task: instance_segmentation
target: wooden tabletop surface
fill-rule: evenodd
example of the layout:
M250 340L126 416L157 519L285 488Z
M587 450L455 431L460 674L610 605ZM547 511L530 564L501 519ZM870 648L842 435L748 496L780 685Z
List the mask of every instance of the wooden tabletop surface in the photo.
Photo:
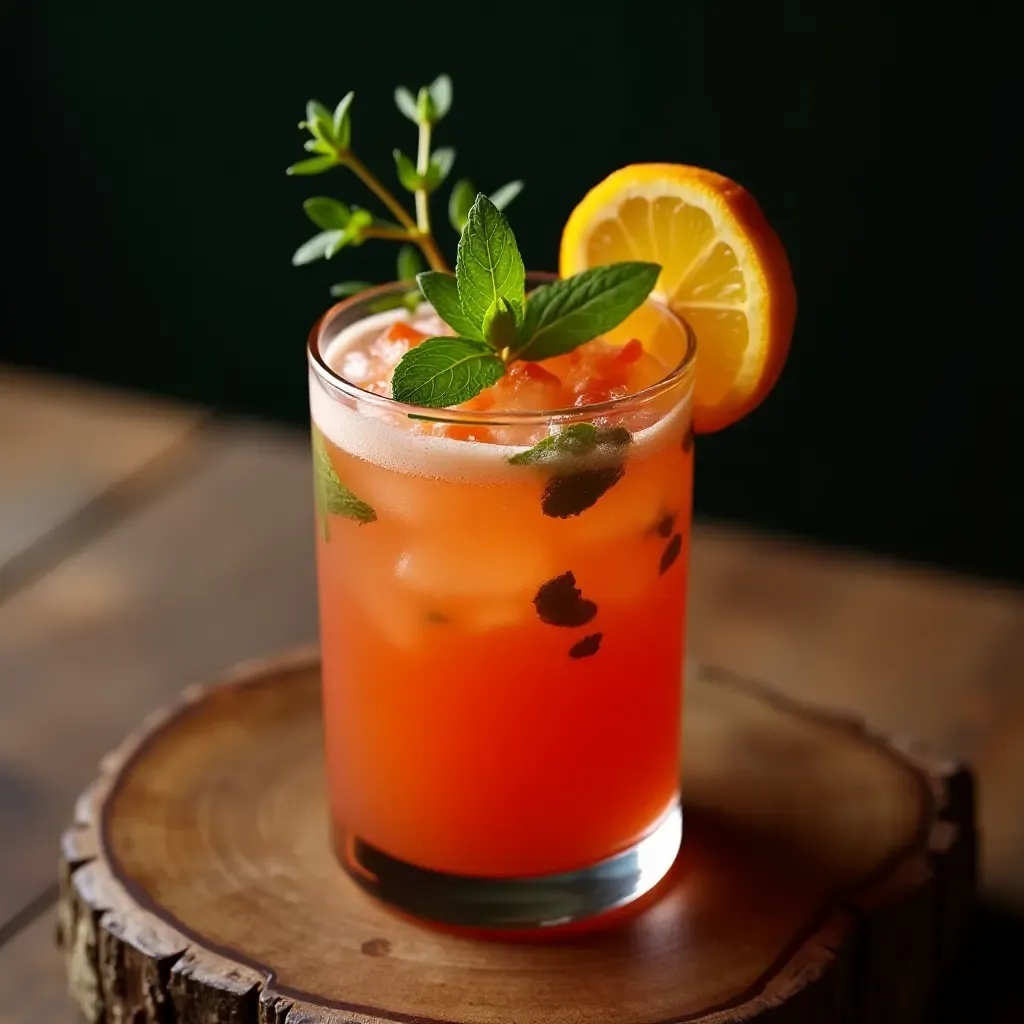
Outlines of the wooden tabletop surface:
M213 417L201 411L0 367L0 1022L67 1024L74 1020L53 940L57 838L79 792L94 774L98 759L144 716L191 682L215 676L233 663L316 640L309 440L303 432ZM1024 906L1024 592L968 579L794 543L703 522L695 527L691 573L690 654L753 676L803 700L858 712L880 730L917 737L940 754L971 761L979 774L983 886L990 904L980 945L1022 942ZM1016 994L996 992L988 998L993 1011L1024 1019Z

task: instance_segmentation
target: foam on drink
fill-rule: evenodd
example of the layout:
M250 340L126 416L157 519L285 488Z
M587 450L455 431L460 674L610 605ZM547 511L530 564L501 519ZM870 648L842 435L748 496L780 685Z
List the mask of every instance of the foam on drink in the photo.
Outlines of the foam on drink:
M402 322L431 337L453 333L426 304L414 314L402 309L373 314L326 337L322 351L325 362L335 373L364 392L357 401L310 369L311 412L314 423L335 446L350 454L399 473L472 482L494 482L513 479L523 470L509 464L508 459L552 433L542 409L534 410L537 423L521 409L505 410L495 407L477 418L477 423L506 423L504 430L499 426L486 432L492 436L514 437L517 443L454 439L428 421L410 419L389 402L391 374L409 346L388 338L388 328ZM689 397L680 402L674 398L659 405L661 412L656 421L633 432L630 459L643 459L647 449L656 448L666 434L684 429L692 415ZM654 307L664 322L664 333L682 332L669 313ZM581 420L589 414L585 405L577 408ZM458 410L449 414L458 419Z

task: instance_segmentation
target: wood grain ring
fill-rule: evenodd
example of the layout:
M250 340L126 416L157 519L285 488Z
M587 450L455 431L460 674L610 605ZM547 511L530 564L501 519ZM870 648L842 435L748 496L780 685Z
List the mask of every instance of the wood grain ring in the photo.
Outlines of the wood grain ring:
M834 1021L883 1023L924 1019L942 973L955 959L974 895L976 844L972 777L966 769L929 759L910 745L875 736L854 720L797 705L766 688L717 669L701 668L687 684L683 773L686 835L678 866L649 903L608 931L546 943L480 942L419 926L385 911L343 876L329 848L324 794L317 653L307 650L273 661L244 666L218 684L192 689L174 707L158 713L102 763L100 776L79 799L73 823L63 835L59 932L73 997L92 1024L181 1021L241 1024L505 1024L618 1024Z

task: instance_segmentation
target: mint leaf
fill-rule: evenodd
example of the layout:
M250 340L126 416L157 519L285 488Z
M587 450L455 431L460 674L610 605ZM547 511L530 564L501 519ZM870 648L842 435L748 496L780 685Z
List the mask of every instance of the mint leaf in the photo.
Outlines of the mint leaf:
M564 453L583 454L592 450L596 443L597 428L589 423L578 423L570 426L559 433L551 435L538 442L530 448L509 458L509 463L515 465L527 465L547 462Z
M399 250L397 261L397 277L398 281L413 283L423 268L419 253L414 245L403 245Z
M392 381L392 391L394 399L404 403L438 408L457 405L475 396L498 381L504 373L504 364L491 348L482 342L461 338L438 337L426 340L408 351L395 368Z
M327 257L328 250L332 249L342 236L343 232L335 230L321 232L311 238L297 249L292 257L292 264L298 267Z
M398 109L406 118L414 123L418 123L418 113L416 100L409 89L400 86L395 89L394 96L395 104Z
M467 179L460 179L454 186L450 196L448 208L449 222L455 231L461 233L465 226L475 197L475 190L471 182Z
M332 297L341 298L347 298L356 295L373 287L370 282L360 281L347 281L338 283L330 287L330 293Z
M409 157L396 148L393 152L398 177L400 182L408 191L413 192L422 186L422 180L416 169L415 165Z
M350 91L340 100L335 109L332 118L333 140L338 149L345 150L349 148L351 140L351 121L349 112L351 104L354 98L354 92Z
M506 218L486 196L478 194L469 212L466 226L459 240L456 269L457 286L463 311L472 322L482 329L483 321L492 303L501 297L506 299L517 309L517 320L520 316L524 300L525 269L514 236Z
M434 115L433 122L436 123L445 117L451 108L453 96L452 81L449 75L441 73L428 88L434 109Z
M286 175L313 175L322 173L338 165L334 154L329 155L325 154L307 159L292 165L286 169Z
M314 426L312 430L312 440L314 471L314 493L317 516L324 540L329 541L329 527L328 516L340 516L354 520L362 525L376 521L377 515L372 507L360 499L342 483L333 466L322 433Z
M325 230L342 230L346 228L351 218L351 211L348 206L332 198L326 197L313 197L306 200L303 204L304 210L311 221L317 226Z
M661 268L655 263L623 262L592 268L570 278L541 286L531 294L519 333L521 340L515 358L540 360L565 353L615 327L643 303L656 283Z
M523 189L524 185L522 181L518 180L514 180L505 184L492 193L490 197L492 203L500 210L504 210L507 205L513 201Z
M485 341L493 348L499 352L514 345L516 340L516 312L508 300L504 298L500 298L491 304L484 318L482 329Z
M459 336L481 342L484 338L482 329L472 322L464 313L461 304L456 279L453 275L439 271L428 271L417 275L417 281L424 296L437 313Z
M579 423L571 425L560 432L543 439L528 449L508 458L508 463L515 465L543 465L561 461L566 457L579 457L606 449L611 453L619 452L632 442L632 435L625 427L617 427L600 430L590 423Z

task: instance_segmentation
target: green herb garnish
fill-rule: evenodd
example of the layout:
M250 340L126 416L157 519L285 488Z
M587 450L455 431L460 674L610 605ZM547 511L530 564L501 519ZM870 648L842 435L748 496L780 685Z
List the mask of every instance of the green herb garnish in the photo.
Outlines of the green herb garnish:
M314 426L312 430L312 442L314 466L314 492L317 517L324 541L329 540L329 515L340 516L354 520L362 525L376 521L377 515L371 506L357 497L339 478L331 462L322 433Z
M515 465L543 465L562 461L565 456L588 456L596 450L618 451L630 444L633 438L625 427L617 427L600 430L591 423L575 423L558 433L544 438L531 447L508 458L509 463Z
M484 341L483 330L463 313L456 280L452 274L436 271L427 271L417 278L422 293L440 317L454 329L459 336L472 340Z
M305 214L321 231L297 249L292 259L296 266L334 257L342 249L363 244L368 238L406 242L399 254L397 280L411 284L408 292L375 301L374 311L403 305L413 311L421 300L415 285L416 274L424 268L417 255L418 248L431 268L445 271L449 269L435 238L430 215L429 197L444 183L452 171L457 152L449 147L431 148L434 127L449 113L453 99L451 77L443 74L414 94L403 86L394 90L395 105L418 129L416 160L399 149L392 150L398 182L414 196L415 216L411 215L397 198L352 150L351 112L354 93L350 91L332 111L314 99L307 102L306 117L298 126L310 134L303 147L314 155L287 168L288 175L318 175L337 167L349 168L387 209L387 219L329 197L315 196L304 203ZM461 179L454 185L448 204L449 221L456 232L463 231L476 191L469 179ZM522 182L513 180L497 189L490 198L496 207L503 208L521 192ZM345 281L331 287L332 296L347 298L373 286L367 281Z
M655 285L661 268L653 263L622 262L586 270L570 278L541 286L530 295L527 314L515 358L537 361L563 354L617 326L643 302Z
M396 367L392 381L393 392L402 401L412 404L431 407L447 407L465 402L498 381L504 373L504 365L494 350L485 343L461 338L438 337L424 340L411 352L417 353L416 359L408 359L408 352Z
M414 312L423 296L456 334L440 344L433 338L408 351L396 368L392 383L393 398L406 403L440 408L463 403L500 380L509 364L517 359L537 361L564 354L616 327L645 301L662 269L655 263L625 262L590 269L568 279L545 284L526 297L524 265L514 235L502 211L522 190L522 182L511 181L486 198L466 178L455 183L448 202L449 223L460 233L455 274L451 273L434 236L428 200L450 175L457 155L451 147L432 148L432 131L452 107L452 82L445 74L416 93L400 86L393 95L399 111L419 128L415 160L398 148L393 151L397 179L414 196L415 218L352 150L351 91L332 111L311 99L300 127L310 132L304 148L314 155L288 168L291 175L317 175L336 167L350 168L386 208L391 220L329 197L315 196L304 203L305 214L321 230L294 252L293 263L300 265L334 257L341 250L375 238L405 242L399 253L397 277L411 286L406 291L374 301L374 312L401 305ZM371 285L363 281L345 281L330 289L337 298L357 294ZM423 271L417 247L431 269Z
M520 321L525 297L525 268L513 234L506 217L486 197L478 196L474 202L459 240L456 273L457 290L463 314L484 333L485 340L491 341L484 328L488 316L494 317L500 304L515 311L515 319Z
M526 295L524 265L506 216L483 194L476 196L460 239L455 276L432 270L417 277L424 295L458 336L448 339L443 351L432 345L433 338L407 352L397 366L392 381L392 396L401 402L439 407L462 403L503 377L507 364L517 359L541 360L565 353L617 326L646 300L661 270L657 263L623 262L588 270L568 279L551 282ZM458 386L423 387L424 377L448 383L442 372L447 363ZM467 376L467 365L475 367L474 375Z
M632 434L624 427L600 429L589 423L577 423L543 439L528 449L508 458L509 463L515 465L533 465L554 469L554 474L547 482L541 500L542 512L549 517L566 518L578 515L595 504L624 474L624 449L632 443ZM574 461L585 458L592 463L595 456L604 464L582 468L573 465Z

